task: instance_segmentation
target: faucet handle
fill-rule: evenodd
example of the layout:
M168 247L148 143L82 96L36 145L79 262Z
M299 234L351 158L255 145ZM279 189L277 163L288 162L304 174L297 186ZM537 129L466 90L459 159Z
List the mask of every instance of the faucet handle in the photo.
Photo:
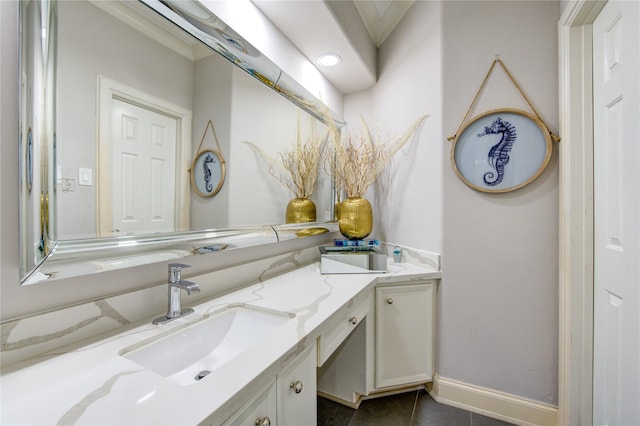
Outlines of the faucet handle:
M182 269L191 267L190 265L179 263L170 263L168 266L168 268L172 271L178 271Z
M187 268L191 266L189 265L178 263L172 263L168 265L168 279L170 283L174 283L182 281L181 280L181 271L183 268Z

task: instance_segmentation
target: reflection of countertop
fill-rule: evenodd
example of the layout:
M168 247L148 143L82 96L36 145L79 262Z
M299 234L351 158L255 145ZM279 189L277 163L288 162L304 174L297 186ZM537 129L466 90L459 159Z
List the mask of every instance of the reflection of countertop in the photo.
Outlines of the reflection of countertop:
M149 320L90 344L78 344L54 352L61 354L1 376L2 396L1 424L99 424L118 425L220 423L241 406L243 401L271 380L282 366L314 341L330 324L333 317L366 297L376 284L389 284L440 277L439 271L407 263L394 264L390 259L388 274L320 275L318 262L195 306L195 313L162 326L153 326ZM242 303L295 313L296 317L276 332L268 344L261 345L259 350L245 352L202 380L186 386L177 385L118 355L119 351L135 343L196 320L203 314L216 310L230 303Z

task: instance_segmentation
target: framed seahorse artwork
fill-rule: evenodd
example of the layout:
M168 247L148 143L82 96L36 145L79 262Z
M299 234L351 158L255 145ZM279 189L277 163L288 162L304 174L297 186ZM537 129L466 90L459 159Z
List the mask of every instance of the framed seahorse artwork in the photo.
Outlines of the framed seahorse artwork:
M550 160L552 147L550 134L544 123L535 116L527 112L515 109L500 109L487 112L473 118L469 122L460 132L453 144L451 153L454 169L462 181L470 187L479 191L495 193L509 192L521 188L536 179L542 172Z
M203 197L211 197L217 194L220 190L224 182L226 170L224 161L221 155L218 151L208 149L200 151L194 160L191 169L191 181L192 187L197 194Z

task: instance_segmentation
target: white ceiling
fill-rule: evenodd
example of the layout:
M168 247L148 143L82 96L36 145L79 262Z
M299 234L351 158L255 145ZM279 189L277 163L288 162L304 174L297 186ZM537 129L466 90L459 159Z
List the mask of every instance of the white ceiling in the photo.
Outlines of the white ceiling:
M368 31L370 36L376 47L380 47L385 40L413 4L415 0L354 0L354 4L360 15Z
M370 88L377 81L377 50L412 5L415 0L297 0L252 0L262 13L314 64L318 56L324 53L331 52L339 54L343 60L339 65L329 68L316 65L322 73L340 92L347 94Z

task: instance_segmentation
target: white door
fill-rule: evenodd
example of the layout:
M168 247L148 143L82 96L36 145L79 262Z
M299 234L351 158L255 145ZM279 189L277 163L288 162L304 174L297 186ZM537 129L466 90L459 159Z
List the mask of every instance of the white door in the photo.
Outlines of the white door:
M640 48L640 2L635 1L608 1L593 25L594 153L594 379L593 423L597 425L640 425L640 197L640 68L639 64Z
M112 212L113 228L115 232L133 234L164 232L175 231L175 192L176 170L177 119L118 99L113 99L112 110Z

